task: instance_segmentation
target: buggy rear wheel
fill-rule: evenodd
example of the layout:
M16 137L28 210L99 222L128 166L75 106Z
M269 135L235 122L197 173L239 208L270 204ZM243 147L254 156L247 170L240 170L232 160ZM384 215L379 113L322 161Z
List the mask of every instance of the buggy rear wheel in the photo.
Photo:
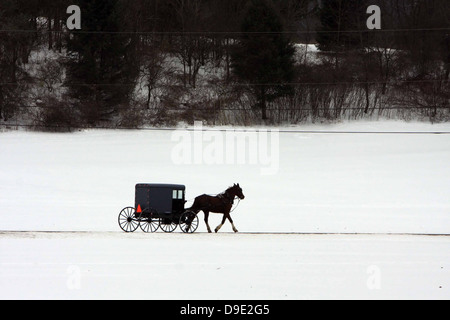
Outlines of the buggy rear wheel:
M196 231L198 227L199 223L198 216L192 211L186 211L181 215L179 223L180 225L181 230L185 233L192 233Z
M152 232L150 233L156 232L160 225L160 220L159 218L155 218L155 214L151 212L142 212L139 217L140 225L141 230L145 232Z
M175 219L169 218L161 218L160 221L160 229L167 233L171 233L172 232L176 229L177 225L174 220Z
M136 216L135 209L136 208L131 207L127 207L123 209L122 210L118 217L118 222L121 229L126 232L134 232L139 226L139 221Z

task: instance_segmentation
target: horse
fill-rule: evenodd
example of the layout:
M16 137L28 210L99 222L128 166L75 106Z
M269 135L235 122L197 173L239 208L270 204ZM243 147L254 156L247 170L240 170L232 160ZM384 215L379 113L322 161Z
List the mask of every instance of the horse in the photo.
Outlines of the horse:
M223 225L228 218L232 226L234 232L239 232L236 228L230 215L230 211L233 205L236 196L241 200L245 198L245 197L239 184L235 184L222 193L215 196L204 194L199 196L195 198L193 205L188 209L196 214L200 211L204 211L204 220L206 224L208 232L211 233L212 232L208 223L209 212L218 213L222 213L223 215L222 223L215 228L215 232L217 233Z

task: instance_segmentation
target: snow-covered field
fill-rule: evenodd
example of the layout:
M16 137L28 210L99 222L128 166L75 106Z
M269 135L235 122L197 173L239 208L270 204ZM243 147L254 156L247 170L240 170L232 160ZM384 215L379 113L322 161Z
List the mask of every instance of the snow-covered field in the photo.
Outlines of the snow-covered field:
M108 233L84 234L14 234L0 235L1 255L0 298L63 299L246 299L376 299L381 298L392 299L403 298L420 299L449 298L450 260L450 240L445 237L365 235L293 235L215 234L199 233L190 235L157 233L148 235L143 233L127 234Z
M256 149L260 156L253 162L248 154L245 162L223 155L223 163L211 164L211 149L217 150L221 138L226 142L226 132L216 132L214 137L200 136L203 144L191 147L206 156L198 160L193 154L191 163L177 161L175 150L180 149L180 136L195 138L195 132L90 130L67 134L0 132L0 280L0 298L67 298L238 299L358 298L450 298L450 237L422 234L450 234L450 134L422 134L272 133L256 128L259 140ZM187 186L187 200L204 193L218 194L234 183L240 183L246 197L232 214L240 234L231 233L231 227L227 222L219 234L207 234L202 220L196 234L145 234L139 231L133 234L121 233L117 223L117 216L122 207L134 205L134 185L139 182L179 183ZM450 124L432 124L382 121L378 122L354 122L331 125L307 125L279 130L386 131L450 131ZM213 228L220 222L221 216L210 215L210 224ZM271 144L265 151L263 134ZM275 168L271 174L262 174L267 167ZM232 133L237 136L250 133L245 131Z

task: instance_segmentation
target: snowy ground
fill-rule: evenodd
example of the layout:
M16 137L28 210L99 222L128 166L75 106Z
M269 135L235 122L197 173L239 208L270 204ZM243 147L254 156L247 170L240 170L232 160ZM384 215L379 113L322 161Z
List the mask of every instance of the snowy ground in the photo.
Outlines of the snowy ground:
M278 154L275 174L261 175L265 162L239 164L237 160L221 164L195 163L181 164L172 156L177 144L173 131L99 131L94 130L67 134L0 132L0 230L10 232L0 232L0 298L41 298L260 299L334 298L450 298L450 236L387 235L391 233L428 234L450 234L450 135L439 135L279 133L279 142L271 152ZM121 233L117 224L117 215L122 208L134 204L134 185L139 182L182 183L187 186L187 200L203 193L218 193L238 181L246 196L233 214L236 226L242 233L232 234L228 223L222 228L223 234L206 234L202 220L197 234L187 235L179 233L167 234ZM387 131L450 131L450 124L436 124L389 122L362 122L282 128L281 130ZM253 234L248 232L343 233L377 233L363 235ZM221 217L214 215L209 218L212 228L219 223ZM199 150L206 154L209 146L206 140ZM36 231L83 231L49 233Z
M190 235L180 234L142 234L92 233L84 234L34 234L0 234L1 254L0 298L79 299L238 299L374 299L383 298L442 299L450 297L450 240L446 237L363 235L297 235L213 234L199 233Z

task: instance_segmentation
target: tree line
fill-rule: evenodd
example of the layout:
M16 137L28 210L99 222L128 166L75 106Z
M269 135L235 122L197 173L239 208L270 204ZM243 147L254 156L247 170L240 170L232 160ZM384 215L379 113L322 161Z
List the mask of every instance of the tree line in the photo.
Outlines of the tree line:
M450 113L449 75L450 71L450 10L447 0L140 0L3 0L0 6L0 122L55 128L97 127L138 127L148 125L168 125L183 121L203 120L212 123L241 124L270 123L295 123L306 120L329 120L375 116L430 119L434 121L448 120ZM381 10L381 30L368 30L366 9L369 5L378 5ZM67 30L67 9L71 4L81 7L81 30Z

